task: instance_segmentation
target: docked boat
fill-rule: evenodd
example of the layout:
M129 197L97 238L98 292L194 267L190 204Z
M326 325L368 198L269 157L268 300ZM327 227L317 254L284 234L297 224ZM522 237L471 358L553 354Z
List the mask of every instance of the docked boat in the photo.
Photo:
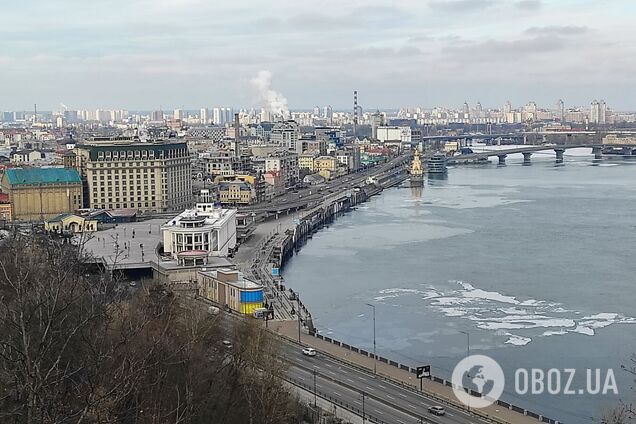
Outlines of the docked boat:
M430 157L427 162L427 171L429 175L438 175L447 173L447 160L446 155L441 153L437 153Z
M420 154L419 149L416 148L413 157L411 165L410 176L410 183L411 187L418 187L423 186L423 172Z

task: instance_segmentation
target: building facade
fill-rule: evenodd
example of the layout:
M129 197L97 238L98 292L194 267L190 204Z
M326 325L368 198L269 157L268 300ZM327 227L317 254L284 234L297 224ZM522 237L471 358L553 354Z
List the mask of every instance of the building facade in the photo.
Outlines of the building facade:
M318 157L318 153L306 153L301 155L298 158L298 165L299 169L308 169L310 173L316 172L314 170L314 160Z
M298 156L295 153L281 152L270 154L265 160L265 173L275 172L278 173L285 187L292 187L298 182L299 176Z
M11 209L10 214L11 219L18 221L42 221L64 213L71 213L83 206L83 195L82 184L79 173L75 169L57 168L32 168L26 169L12 168L6 170L2 178L1 186L4 193L8 194Z
M199 292L199 295L209 300L227 308L232 311L237 311L243 314L251 314L257 309L263 307L263 287L260 285L248 279L239 271L227 269L221 269L214 271L200 271L197 276Z
M219 201L224 205L241 205L243 206L248 205L254 202L256 197L253 188L247 182L239 180L233 181L226 181L219 183Z
M76 146L76 165L84 183L85 207L100 209L134 208L144 212L162 212L181 211L191 206L192 202L191 173L191 160L186 142L159 141L151 143L129 138L95 139L88 143Z
M271 142L278 145L286 148L298 154L302 154L302 143L299 143L300 132L298 123L292 120L288 121L276 123L271 130Z
M198 203L194 209L190 209L183 212L169 221L161 227L163 237L164 251L184 265L190 264L194 265L205 264L209 256L227 256L236 246L236 209L223 209L216 207L212 204Z
M335 157L331 156L319 156L314 161L314 171L318 173L326 179L328 180L332 178L336 177L337 169L337 161Z

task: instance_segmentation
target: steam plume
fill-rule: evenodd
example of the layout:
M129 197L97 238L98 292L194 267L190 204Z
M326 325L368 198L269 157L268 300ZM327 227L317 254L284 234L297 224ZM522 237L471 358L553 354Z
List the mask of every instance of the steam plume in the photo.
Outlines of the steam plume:
M257 76L251 79L250 82L256 94L258 100L262 108L274 115L281 116L285 118L289 116L288 101L281 93L277 92L271 88L272 73L266 70L262 70L258 72Z

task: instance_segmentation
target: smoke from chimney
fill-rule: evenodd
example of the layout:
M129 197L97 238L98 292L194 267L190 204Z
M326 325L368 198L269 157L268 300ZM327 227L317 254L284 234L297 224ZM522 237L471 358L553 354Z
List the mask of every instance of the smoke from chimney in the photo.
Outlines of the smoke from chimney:
M271 86L272 72L265 70L258 71L258 75L250 80L251 85L255 92L258 102L262 105L260 106L271 114L281 116L286 119L289 116L288 103L287 99L280 93L272 89Z

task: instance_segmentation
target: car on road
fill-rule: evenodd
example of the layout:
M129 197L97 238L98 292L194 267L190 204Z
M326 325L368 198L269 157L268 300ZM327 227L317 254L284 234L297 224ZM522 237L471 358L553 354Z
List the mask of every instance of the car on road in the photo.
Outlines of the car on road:
M303 355L313 357L317 354L315 349L314 348L306 347L307 348L303 348L302 351Z
M432 406L428 408L428 412L434 415L439 416L444 416L445 414L445 409L441 406Z

